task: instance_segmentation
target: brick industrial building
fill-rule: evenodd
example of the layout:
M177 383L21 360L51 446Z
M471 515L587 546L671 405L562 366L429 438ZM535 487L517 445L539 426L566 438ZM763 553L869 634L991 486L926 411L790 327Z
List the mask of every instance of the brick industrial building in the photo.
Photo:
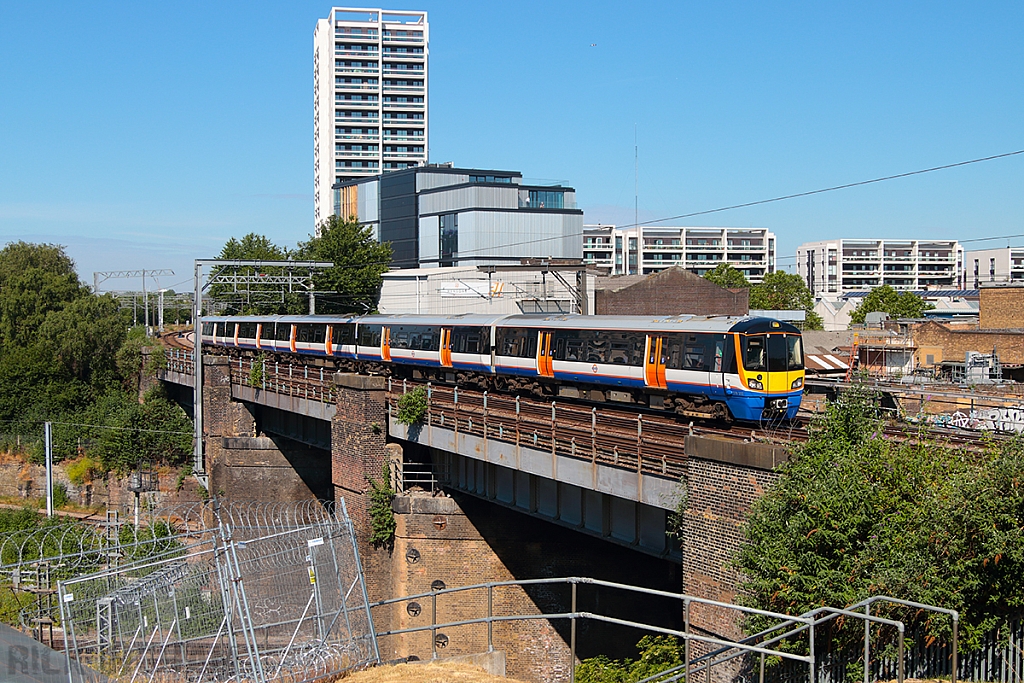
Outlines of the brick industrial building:
M638 275L597 278L595 285L595 312L600 315L649 315L653 316L686 314L743 316L748 313L749 289L725 289L679 266L675 266L651 275Z
M916 363L918 367L933 367L944 361L963 361L968 352L991 353L995 351L1002 364L1024 364L1024 283L996 283L988 285L983 284L980 294L978 323L947 324L931 321L916 325L912 331L917 354Z

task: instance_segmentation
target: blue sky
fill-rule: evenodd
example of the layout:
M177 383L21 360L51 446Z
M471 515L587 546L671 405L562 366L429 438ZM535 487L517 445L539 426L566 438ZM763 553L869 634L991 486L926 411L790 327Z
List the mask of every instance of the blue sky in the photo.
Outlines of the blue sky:
M519 170L529 178L562 179L575 187L587 222L632 222L634 194L634 125L639 147L639 203L641 220L699 211L1024 148L1024 3L1017 3L459 2L421 2L388 6L430 12L430 160L463 166ZM312 226L312 32L331 5L311 2L44 3L7 0L0 4L0 238L65 243L87 282L94 270L171 267L181 276L160 281L162 287L190 280L192 258L215 256L227 239L253 230L289 246L310 234ZM685 224L769 227L779 236L780 257L812 238L866 236L973 238L1024 233L1024 155L909 179L702 217Z

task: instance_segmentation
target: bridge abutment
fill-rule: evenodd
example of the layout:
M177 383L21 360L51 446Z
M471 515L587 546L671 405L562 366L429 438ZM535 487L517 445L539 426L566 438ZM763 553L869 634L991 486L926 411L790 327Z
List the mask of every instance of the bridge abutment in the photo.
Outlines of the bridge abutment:
M253 501L291 501L330 496L334 491L322 481L321 462L327 455L321 450L279 437L260 436L255 405L232 398L229 358L221 356L204 356L204 427L206 466L210 474L210 493L230 499Z
M787 459L787 450L781 446L690 436L685 442L687 495L681 530L682 552L683 592L690 595L726 603L735 603L742 574L732 566L733 559L745 540L743 529L752 505L778 477L773 469ZM690 609L691 626L727 639L743 638L742 620L738 611L693 602ZM740 670L740 659L713 669L713 681L730 681ZM693 647L697 653L708 652L707 646L696 642Z

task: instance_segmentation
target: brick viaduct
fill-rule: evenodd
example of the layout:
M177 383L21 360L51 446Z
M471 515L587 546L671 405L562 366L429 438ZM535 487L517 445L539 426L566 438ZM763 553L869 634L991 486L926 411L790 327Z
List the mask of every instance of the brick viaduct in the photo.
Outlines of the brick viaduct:
M439 580L449 587L492 581L564 576L586 576L732 602L738 577L729 562L742 537L742 523L750 505L774 479L773 468L785 455L778 447L687 437L685 465L678 488L683 523L678 541L666 540L662 552L642 551L638 532L631 542L616 539L606 510L603 523L586 529L569 521L546 521L534 487L525 503L503 502L493 470L488 475L483 463L462 462L462 472L478 472L484 485L459 487L456 475L443 495L399 495L394 504L397 530L393 549L375 548L369 543L369 478L380 478L385 461L402 468L403 461L438 462L445 454L414 441L389 439L385 381L381 377L335 374L332 406L298 400L276 408L261 403L258 390L232 384L230 361L221 355L204 357L204 414L206 453L211 491L227 498L251 500L344 499L356 527L371 600L428 592ZM493 630L494 649L504 652L507 675L530 681L569 680L568 623L534 620L497 623ZM666 600L643 600L581 587L580 608L631 619L682 629L681 607ZM641 633L580 622L577 656L633 656ZM494 593L494 613L568 610L568 591L514 588ZM487 651L486 627L474 624L449 631L443 657ZM431 606L423 605L419 614L403 605L381 607L374 617L379 631L429 624ZM481 616L483 595L437 600L437 623ZM392 659L431 651L429 632L384 638L381 656ZM728 637L739 636L739 626L731 615L706 609L691 611L692 626ZM164 371L162 379L184 399L186 376Z

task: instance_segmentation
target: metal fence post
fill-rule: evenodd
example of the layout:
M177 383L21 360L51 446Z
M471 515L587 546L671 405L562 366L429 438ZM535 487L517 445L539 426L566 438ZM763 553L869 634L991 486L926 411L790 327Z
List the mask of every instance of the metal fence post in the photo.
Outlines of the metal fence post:
M576 626L577 598L577 584L575 580L571 584L571 607L570 642L570 683L575 683L576 676L575 675L576 646L577 634Z
M898 683L904 683L905 677L905 655L904 628L901 622L898 631Z
M954 614L952 617L952 664L951 683L957 683L958 673L958 614Z
M812 620L809 630L809 659L808 663L809 667L809 683L816 683L815 641L815 622Z
M866 618L864 621L865 636L864 634L864 662L863 683L870 683L870 620ZM870 603L865 606L865 616L870 617Z
M493 585L489 584L488 589L488 652L493 652Z
M688 683L690 679L691 645L689 636L690 630L690 600L685 598L684 603L684 680Z
M436 617L437 611L437 595L435 591L431 596L432 605L431 614L431 638L432 660L437 658L437 652L436 625L437 621Z

